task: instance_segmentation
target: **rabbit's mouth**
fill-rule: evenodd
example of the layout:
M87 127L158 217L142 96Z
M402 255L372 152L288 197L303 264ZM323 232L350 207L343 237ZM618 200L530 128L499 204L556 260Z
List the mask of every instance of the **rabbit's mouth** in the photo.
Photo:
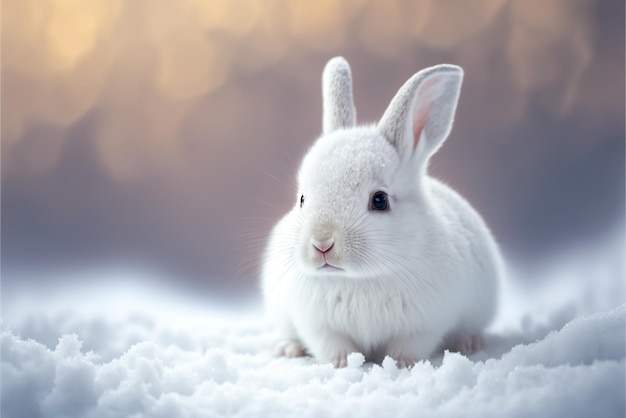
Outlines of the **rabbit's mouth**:
M333 272L344 271L344 269L334 266L326 262L325 264L320 267L317 268L318 271L329 272Z

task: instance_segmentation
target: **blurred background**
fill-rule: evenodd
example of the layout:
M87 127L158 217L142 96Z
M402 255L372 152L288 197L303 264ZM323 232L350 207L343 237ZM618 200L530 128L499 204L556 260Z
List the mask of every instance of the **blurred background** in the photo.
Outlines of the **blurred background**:
M294 175L303 154L321 132L321 70L328 59L341 54L352 64L358 121L376 122L401 84L419 69L440 63L461 64L466 74L453 133L431 165L431 172L461 192L484 215L509 260L520 265L538 265L573 245L588 249L614 235L623 246L624 224L625 45L623 1L430 0L2 0L2 118L1 189L3 298L10 298L10 286L72 285L62 272L77 269L148 269L169 283L199 294L253 294L257 288L259 257L269 230L295 202Z

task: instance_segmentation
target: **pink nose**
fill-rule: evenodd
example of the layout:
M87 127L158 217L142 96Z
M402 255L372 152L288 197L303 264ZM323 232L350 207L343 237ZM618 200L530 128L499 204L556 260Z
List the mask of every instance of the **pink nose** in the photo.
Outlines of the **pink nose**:
M320 241L313 239L312 242L313 247L317 250L323 254L324 254L332 249L334 245L334 241L333 239L323 240L325 241Z

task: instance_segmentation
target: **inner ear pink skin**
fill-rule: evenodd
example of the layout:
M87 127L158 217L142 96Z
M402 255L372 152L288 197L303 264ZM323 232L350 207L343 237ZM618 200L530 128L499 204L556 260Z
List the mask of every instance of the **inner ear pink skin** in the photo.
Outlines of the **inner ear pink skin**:
M430 109L430 105L428 105L423 107L416 109L413 119L413 142L414 148L412 149L416 151L418 143L427 120Z
M416 96L416 100L414 104L415 108L413 112L413 140L414 150L416 149L429 115L432 103L437 96L437 88L441 77L433 76L425 81L418 91Z

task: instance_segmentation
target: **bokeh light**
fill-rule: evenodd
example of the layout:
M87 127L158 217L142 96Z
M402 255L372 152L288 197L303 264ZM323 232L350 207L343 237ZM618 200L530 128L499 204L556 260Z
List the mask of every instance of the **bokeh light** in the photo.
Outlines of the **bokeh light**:
M399 86L419 68L447 61L463 66L467 74L454 133L433 164L433 171L462 191L482 212L510 253L532 252L538 241L551 245L608 228L623 218L624 52L623 5L597 1L554 0L540 4L523 0L478 0L470 2L447 0L294 0L2 0L2 134L3 262L29 264L64 259L127 255L191 269L203 277L225 277L263 247L246 238L253 228L260 243L275 220L291 205L290 171L321 129L320 76L326 59L342 54L352 62L359 121L375 121Z

